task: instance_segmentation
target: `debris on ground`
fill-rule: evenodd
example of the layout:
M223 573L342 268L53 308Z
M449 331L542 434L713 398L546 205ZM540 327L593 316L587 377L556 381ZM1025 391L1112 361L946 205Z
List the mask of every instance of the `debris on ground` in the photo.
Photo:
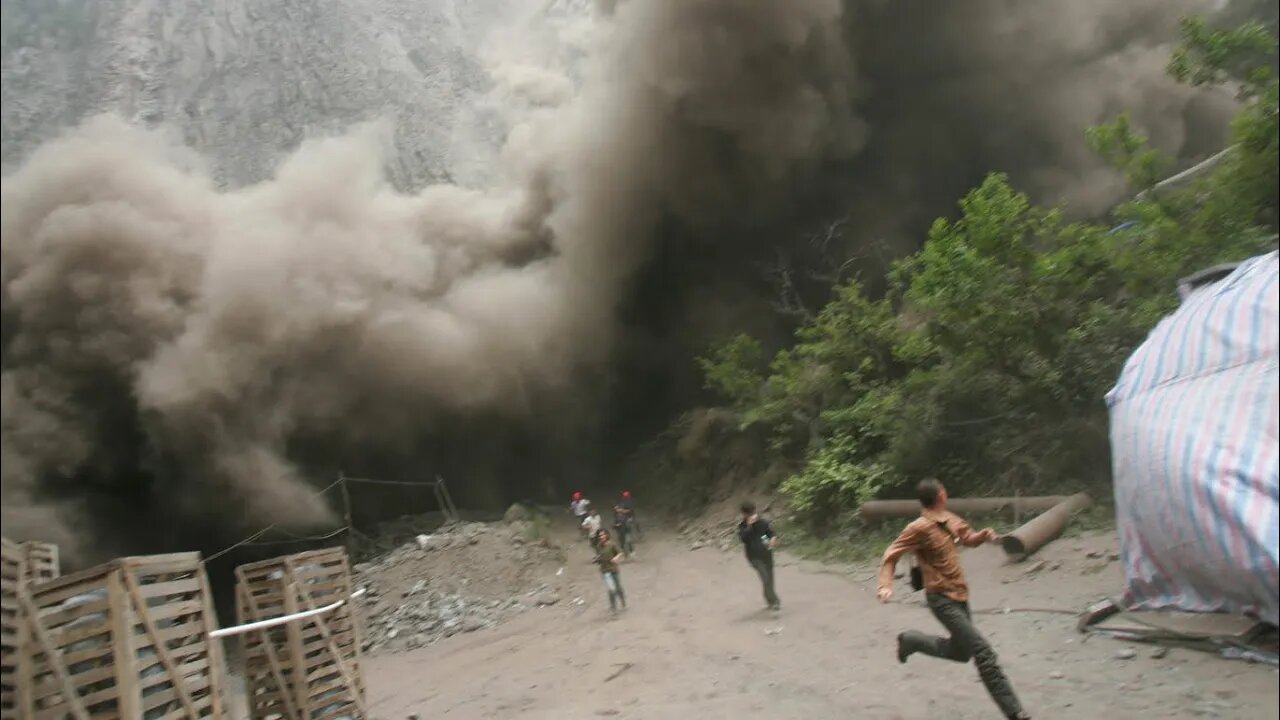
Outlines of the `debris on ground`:
M411 650L457 634L493 627L516 614L532 608L554 605L560 601L559 590L548 583L554 581L563 561L560 550L538 536L529 520L516 519L501 523L460 522L442 526L429 533L421 533L380 558L354 565L355 582L368 593L363 603L365 632L364 649L370 652Z

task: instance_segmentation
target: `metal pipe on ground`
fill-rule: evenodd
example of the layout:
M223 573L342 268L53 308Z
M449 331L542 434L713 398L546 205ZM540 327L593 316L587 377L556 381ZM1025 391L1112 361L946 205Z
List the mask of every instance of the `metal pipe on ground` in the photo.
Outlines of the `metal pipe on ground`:
M1036 497L963 498L950 498L947 503L947 509L960 514L971 514L992 513L1010 510L1017 512L1045 512L1073 496L1040 496ZM911 517L920 514L921 504L915 500L876 500L863 503L859 511L862 518L868 520Z
M1001 543L1004 550L1009 556L1020 559L1027 557L1060 535L1073 515L1091 506L1093 500L1084 492L1063 499L1057 504L1002 538Z

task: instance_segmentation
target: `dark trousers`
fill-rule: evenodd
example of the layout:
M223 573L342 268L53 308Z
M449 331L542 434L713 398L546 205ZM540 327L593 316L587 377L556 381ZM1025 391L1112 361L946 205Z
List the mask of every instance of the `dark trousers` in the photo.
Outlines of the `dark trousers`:
M634 551L634 541L633 530L627 522L619 525L615 525L614 532L621 548L628 556L632 555Z
M774 581L774 568L772 554L760 557L752 556L747 557L750 563L760 577L763 587L764 597L768 606L778 606L780 602L775 590Z
M973 624L967 602L958 602L938 593L926 593L927 604L936 618L950 632L950 637L945 638L914 631L904 632L901 637L903 648L907 653L918 653L962 663L973 659L981 679L988 692L1006 717L1016 717L1023 709L999 664L997 656L989 643L977 630Z

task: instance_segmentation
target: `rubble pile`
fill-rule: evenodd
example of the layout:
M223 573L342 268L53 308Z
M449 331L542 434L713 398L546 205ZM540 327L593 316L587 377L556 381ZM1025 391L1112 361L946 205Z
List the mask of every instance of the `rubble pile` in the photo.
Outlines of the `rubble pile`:
M457 523L441 527L432 534L422 534L372 562L357 564L354 568L356 585L367 590L363 599L364 649L369 652L411 650L456 634L492 627L525 610L558 604L561 591L553 585L563 564L561 551L536 534L530 521L517 520L503 523Z

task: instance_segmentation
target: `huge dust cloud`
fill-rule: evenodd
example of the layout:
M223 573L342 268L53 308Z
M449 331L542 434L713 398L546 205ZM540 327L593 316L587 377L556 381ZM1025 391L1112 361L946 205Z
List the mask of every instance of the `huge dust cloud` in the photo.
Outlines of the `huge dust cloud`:
M162 129L143 129L109 115L91 117L33 153L3 181L3 447L3 521L6 537L51 539L82 559L175 547L189 538L138 535L145 526L214 528L229 539L272 522L303 530L336 522L301 438L340 448L407 449L461 417L497 418L517 426L579 423L610 410L605 387L628 380L612 369L630 331L616 311L634 296L662 235L716 247L727 268L681 268L673 284L717 288L718 277L751 272L753 258L775 241L724 229L780 226L805 195L838 195L855 245L918 226L987 170L1005 170L1038 197L1096 213L1124 189L1084 148L1082 129L1127 108L1161 148L1189 158L1220 149L1230 98L1176 86L1163 72L1179 15L1212 2L907 2L815 0L623 0L600 4L571 31L585 54L574 72L495 49L488 58L497 89L522 100L501 152L501 180L484 189L442 185L400 190L385 180L386 124L368 123L342 136L307 138L267 181L244 187L219 187L200 158ZM587 397L568 418L546 411L566 397Z

